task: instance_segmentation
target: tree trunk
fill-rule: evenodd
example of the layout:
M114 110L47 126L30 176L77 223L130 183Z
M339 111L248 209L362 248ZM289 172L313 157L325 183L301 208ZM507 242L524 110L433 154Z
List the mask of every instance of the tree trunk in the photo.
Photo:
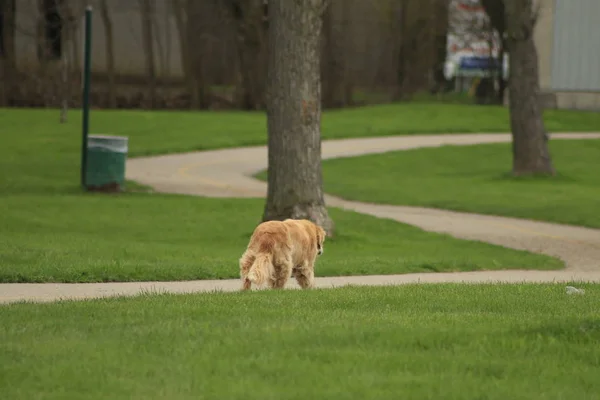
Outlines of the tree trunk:
M498 54L498 60L500 67L498 83L499 87L497 95L498 95L498 104L504 104L504 95L506 86L506 82L503 77L504 55L507 47L505 38L504 38L506 30L505 7L503 0L479 0L488 17L492 26L497 32L500 39L500 48Z
M3 41L1 44L2 54L0 54L0 106L5 106L10 105L14 85L18 80L16 76L17 75L15 47L15 0L0 0L0 10L3 19L2 28L2 35Z
M536 17L532 5L532 0L505 0L505 7L508 38L507 43L510 57L510 66L509 89L510 103L509 107L513 142L513 174L517 176L532 174L541 174L554 175L554 170L547 142L547 137L544 126L539 99L539 80L537 51L533 38L533 33Z
M210 53L206 51L210 33L211 31L210 20L216 18L215 10L210 2L194 0L187 0L186 4L187 16L186 32L187 36L186 41L188 47L189 77L189 82L191 93L191 107L195 109L208 107L210 95L208 74L207 73Z
M447 37L449 30L449 2L440 2L437 0L433 0L431 6L434 11L434 22L433 20L434 31L432 51L433 53L432 57L433 63L432 71L434 91L438 93L446 91L446 79L444 73L444 67L447 56Z
M252 43L248 44L238 41L238 52L241 81L241 89L239 102L242 108L246 110L258 110L264 107L264 89L265 81L263 56L260 54L264 52L259 43Z
M172 13L174 17L175 25L177 31L179 47L181 55L181 59L182 71L187 82L189 71L189 58L187 40L187 21L185 12L186 10L186 5L184 5L183 0L171 0L170 3Z
M154 43L153 20L152 16L154 12L154 0L140 0L141 4L142 39L143 43L144 53L146 61L146 72L148 81L147 85L150 108L154 108L156 103L156 90L157 82L154 51Z
M195 80L192 74L191 56L192 56L188 42L188 37L190 33L188 29L188 24L191 4L186 0L171 0L171 5L177 31L179 41L179 45L181 57L181 62L186 88L188 91L190 98L190 103L189 105L191 109L196 109L200 108L200 103L199 94L196 88Z
M78 28L78 24L80 24L81 20L79 16L83 15L86 4L82 2L81 4L78 3L74 5L72 4L74 20L72 24L72 28L69 33L68 39L71 44L70 49L70 57L71 69L72 73L76 75L81 76L81 62L82 58L80 52L81 47L80 43L81 37L81 32Z
M61 108L59 122L62 124L66 123L68 119L69 95L70 91L69 84L69 69L67 52L66 51L62 53L61 62Z
M163 83L168 79L169 75L168 68L169 68L168 64L169 62L166 54L168 41L167 36L171 28L166 28L163 32L161 29L160 21L159 17L165 17L155 12L151 15L152 19L152 25L154 28L154 36L156 47L157 58L158 64L158 70L157 74L161 79L159 80ZM168 22L171 22L167 20L167 24L164 26L169 27Z
M396 19L398 23L397 37L394 39L398 41L396 52L396 86L392 95L392 100L397 101L401 100L404 96L404 84L406 76L406 52L408 31L407 26L408 19L407 16L407 0L397 0L395 11Z
M64 2L58 2L57 5L58 10L62 24L62 44L60 65L61 79L60 91L61 101L60 123L66 123L68 119L69 102L70 102L72 88L70 86L70 77L72 73L71 61L69 59L69 46L73 46L69 39L72 37L72 31L76 29L75 24L76 19L71 4Z
M345 47L348 39L346 38L347 12L349 5L346 0L332 0L325 11L323 19L323 35L324 43L322 55L322 78L323 106L327 108L339 108L349 106L352 102L352 89L348 75L348 66L346 62L346 51Z
M40 71L46 71L47 67L48 51L48 45L47 40L45 35L46 19L46 11L44 7L44 0L39 0L36 2L38 14L36 20L35 36L37 52L37 56L40 66Z
M498 62L499 66L498 79L498 90L497 97L498 95L497 101L500 105L504 104L504 98L506 86L506 81L504 78L504 62L506 45L504 39L501 40L500 48L498 52Z
M117 108L116 88L115 79L114 43L112 21L109 8L108 7L107 0L101 0L100 5L100 11L105 33L105 49L107 65L108 87L108 102L109 108Z
M320 122L321 118L320 56L320 36L322 25L323 0L295 0L269 2L269 43L267 107L268 127L268 191L263 220L308 219L323 227L330 236L333 232L333 223L327 213L322 186Z
M241 108L248 110L255 110L262 109L265 104L265 93L267 46L267 24L265 12L265 3L261 0L231 0L226 3L235 23L237 52L239 69L238 74L240 78L240 86L236 91L236 101Z

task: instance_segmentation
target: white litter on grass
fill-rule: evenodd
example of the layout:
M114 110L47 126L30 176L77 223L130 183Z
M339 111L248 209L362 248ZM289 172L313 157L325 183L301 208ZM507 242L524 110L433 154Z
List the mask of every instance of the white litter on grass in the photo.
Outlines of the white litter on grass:
M585 290L583 289L579 289L572 286L567 286L566 289L566 293L570 295L575 294L581 295L585 294Z

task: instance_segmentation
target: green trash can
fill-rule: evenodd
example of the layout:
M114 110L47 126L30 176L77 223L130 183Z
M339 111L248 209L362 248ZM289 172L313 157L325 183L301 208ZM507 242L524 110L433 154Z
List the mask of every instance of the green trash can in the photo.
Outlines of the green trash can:
M97 135L89 135L87 143L86 182L86 188L89 191L118 192L123 191L125 179L125 168L128 150L128 138L119 136Z

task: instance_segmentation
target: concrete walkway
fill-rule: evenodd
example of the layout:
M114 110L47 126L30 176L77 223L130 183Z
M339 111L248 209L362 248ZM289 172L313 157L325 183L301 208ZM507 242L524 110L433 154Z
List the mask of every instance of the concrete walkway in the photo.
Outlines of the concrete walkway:
M455 212L423 208L370 204L348 201L328 195L326 199L328 205L407 223L432 232L446 233L458 238L475 240L558 257L565 261L567 268L562 271L531 271L517 270L452 273L430 273L387 276L370 276L317 278L317 287L332 287L350 284L359 285L380 285L422 282L557 282L579 281L600 282L600 230L509 218ZM267 147L261 146L130 159L127 164L127 178L153 187L155 191L212 197L266 197L266 184L250 177L267 167ZM230 291L239 289L239 280L215 281L113 283L101 284L0 284L0 303L23 300L50 301L62 298L85 298L121 295L132 295L150 291L179 293L217 290ZM323 159L447 145L463 145L510 142L510 134L454 134L450 135L427 135L336 140L323 142ZM563 134L552 134L552 139L600 139L600 134L567 133Z

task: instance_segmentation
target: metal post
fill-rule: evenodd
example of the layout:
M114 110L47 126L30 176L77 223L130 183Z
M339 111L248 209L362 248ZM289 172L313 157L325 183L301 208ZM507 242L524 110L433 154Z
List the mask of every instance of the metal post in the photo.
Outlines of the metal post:
M85 22L84 53L82 103L82 136L81 159L81 184L85 189L86 183L87 157L87 146L89 127L89 102L90 82L92 31L92 7L87 5L85 12Z

